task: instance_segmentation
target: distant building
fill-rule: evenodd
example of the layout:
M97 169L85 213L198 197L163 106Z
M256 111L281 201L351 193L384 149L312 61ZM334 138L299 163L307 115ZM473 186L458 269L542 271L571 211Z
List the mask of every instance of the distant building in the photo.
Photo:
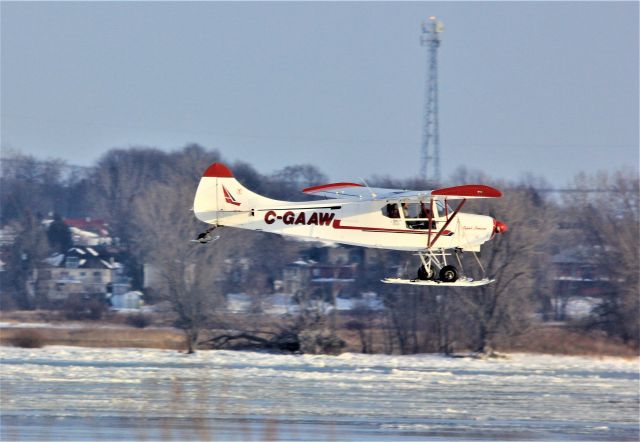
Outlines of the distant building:
M0 248L8 247L13 245L15 241L17 236L17 232L15 227L10 225L7 225L0 227Z
M269 315L277 315L294 314L300 311L301 306L296 302L294 296L289 294L281 293L265 295L257 294L250 295L245 293L230 293L226 295L226 311L230 313L261 313ZM377 294L372 292L362 293L360 298L350 298L336 297L336 310L344 312L359 310L379 311L385 309L383 301L379 298ZM333 309L332 303L321 300L315 300L308 308L329 312Z
M121 310L125 309L129 310L134 309L139 309L142 305L142 301L143 293L139 291L130 291L120 294L112 294L109 300L110 300L111 305L114 309Z
M66 301L72 295L78 296L82 295L86 296L99 295L107 299L115 291L125 293L131 289L123 273L123 267L103 248L95 247L73 247L63 254L55 254L48 258L34 272L32 283L35 291L42 294L53 303Z
M246 282L250 274L251 262L249 258L245 257L237 257L233 258L228 258L224 260L223 273L219 275L221 281L225 279L232 283L237 284Z
M294 313L299 310L299 306L293 301L292 296L287 294L253 295L242 293L230 293L226 295L226 310L231 313L261 313L273 315L281 315Z
M91 247L111 245L113 242L108 229L108 225L104 220L87 218L67 218L62 220L69 228L73 244L79 246L91 246ZM42 224L48 229L50 225L54 220L51 218L42 220Z
M593 254L579 248L568 249L563 251L552 258L553 274L553 290L551 304L552 315L548 319L561 321L571 318L588 316L592 308L600 304L603 298L610 295L612 291L608 275L602 274L599 265L591 258Z
M356 279L357 264L341 264L321 263L311 260L300 259L284 267L282 282L283 292L291 294L296 294L305 291L312 291L318 289L323 289L332 294L336 295L349 290L352 286Z
M108 225L104 220L88 218L70 218L64 219L64 223L69 227L74 245L89 246L109 245L113 243L108 229Z
M301 259L287 265L283 270L282 286L283 292L293 294L298 293L308 287L311 277L311 267L317 262L310 260L305 260Z

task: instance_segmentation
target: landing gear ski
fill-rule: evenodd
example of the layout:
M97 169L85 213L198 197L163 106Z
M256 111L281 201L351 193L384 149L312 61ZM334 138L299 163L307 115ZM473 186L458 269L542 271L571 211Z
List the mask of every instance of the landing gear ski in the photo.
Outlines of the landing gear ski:
M436 252L429 250L426 252L419 252L418 255L423 263L418 269L416 279L389 278L384 278L381 282L393 284L426 285L446 287L455 286L480 286L488 284L494 281L485 277L479 280L475 280L462 274L462 263L460 259L461 250L453 250L459 267L447 263L447 256L452 255L443 251ZM484 276L484 268L474 252L474 256Z

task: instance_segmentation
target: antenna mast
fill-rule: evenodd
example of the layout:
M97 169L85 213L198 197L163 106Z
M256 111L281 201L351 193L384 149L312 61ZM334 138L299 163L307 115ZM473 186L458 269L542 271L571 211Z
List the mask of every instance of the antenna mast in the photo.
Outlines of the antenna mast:
M425 92L425 109L421 155L421 165L420 174L423 179L431 184L439 185L441 181L440 168L440 155L438 117L438 87L437 64L437 51L441 41L440 35L443 31L444 27L443 23L437 20L435 16L431 16L428 21L422 23L421 45L427 47L428 56L427 59L427 72Z

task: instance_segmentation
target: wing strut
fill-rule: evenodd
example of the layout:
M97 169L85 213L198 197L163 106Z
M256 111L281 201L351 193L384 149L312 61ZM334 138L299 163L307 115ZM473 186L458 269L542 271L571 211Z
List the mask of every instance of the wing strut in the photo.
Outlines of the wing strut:
M433 247L436 242L451 222L456 216L466 201L466 198L462 199L460 203L445 223L438 232L432 241L429 242L428 247L429 249ZM430 231L429 236L430 240L431 233ZM445 203L445 211L446 209L446 201Z
M427 246L429 247L429 245L431 242L432 231L433 215L433 198L430 198L429 214L428 225L428 242Z

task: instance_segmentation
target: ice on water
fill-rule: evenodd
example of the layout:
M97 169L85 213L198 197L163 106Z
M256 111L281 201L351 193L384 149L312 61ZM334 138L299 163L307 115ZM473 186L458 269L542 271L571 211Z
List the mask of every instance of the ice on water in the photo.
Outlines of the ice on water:
M171 429L170 438L179 439L195 427L226 440L275 438L330 439L363 439L415 437L446 439L542 438L547 439L638 439L638 360L517 354L505 359L450 358L433 355L402 356L345 354L339 356L281 355L247 352L203 351L191 356L173 351L142 349L97 349L66 347L27 349L0 347L2 392L2 432L5 437L30 439L38 427L68 440L105 431L115 425L125 428L120 434L125 439L154 438L164 425Z

